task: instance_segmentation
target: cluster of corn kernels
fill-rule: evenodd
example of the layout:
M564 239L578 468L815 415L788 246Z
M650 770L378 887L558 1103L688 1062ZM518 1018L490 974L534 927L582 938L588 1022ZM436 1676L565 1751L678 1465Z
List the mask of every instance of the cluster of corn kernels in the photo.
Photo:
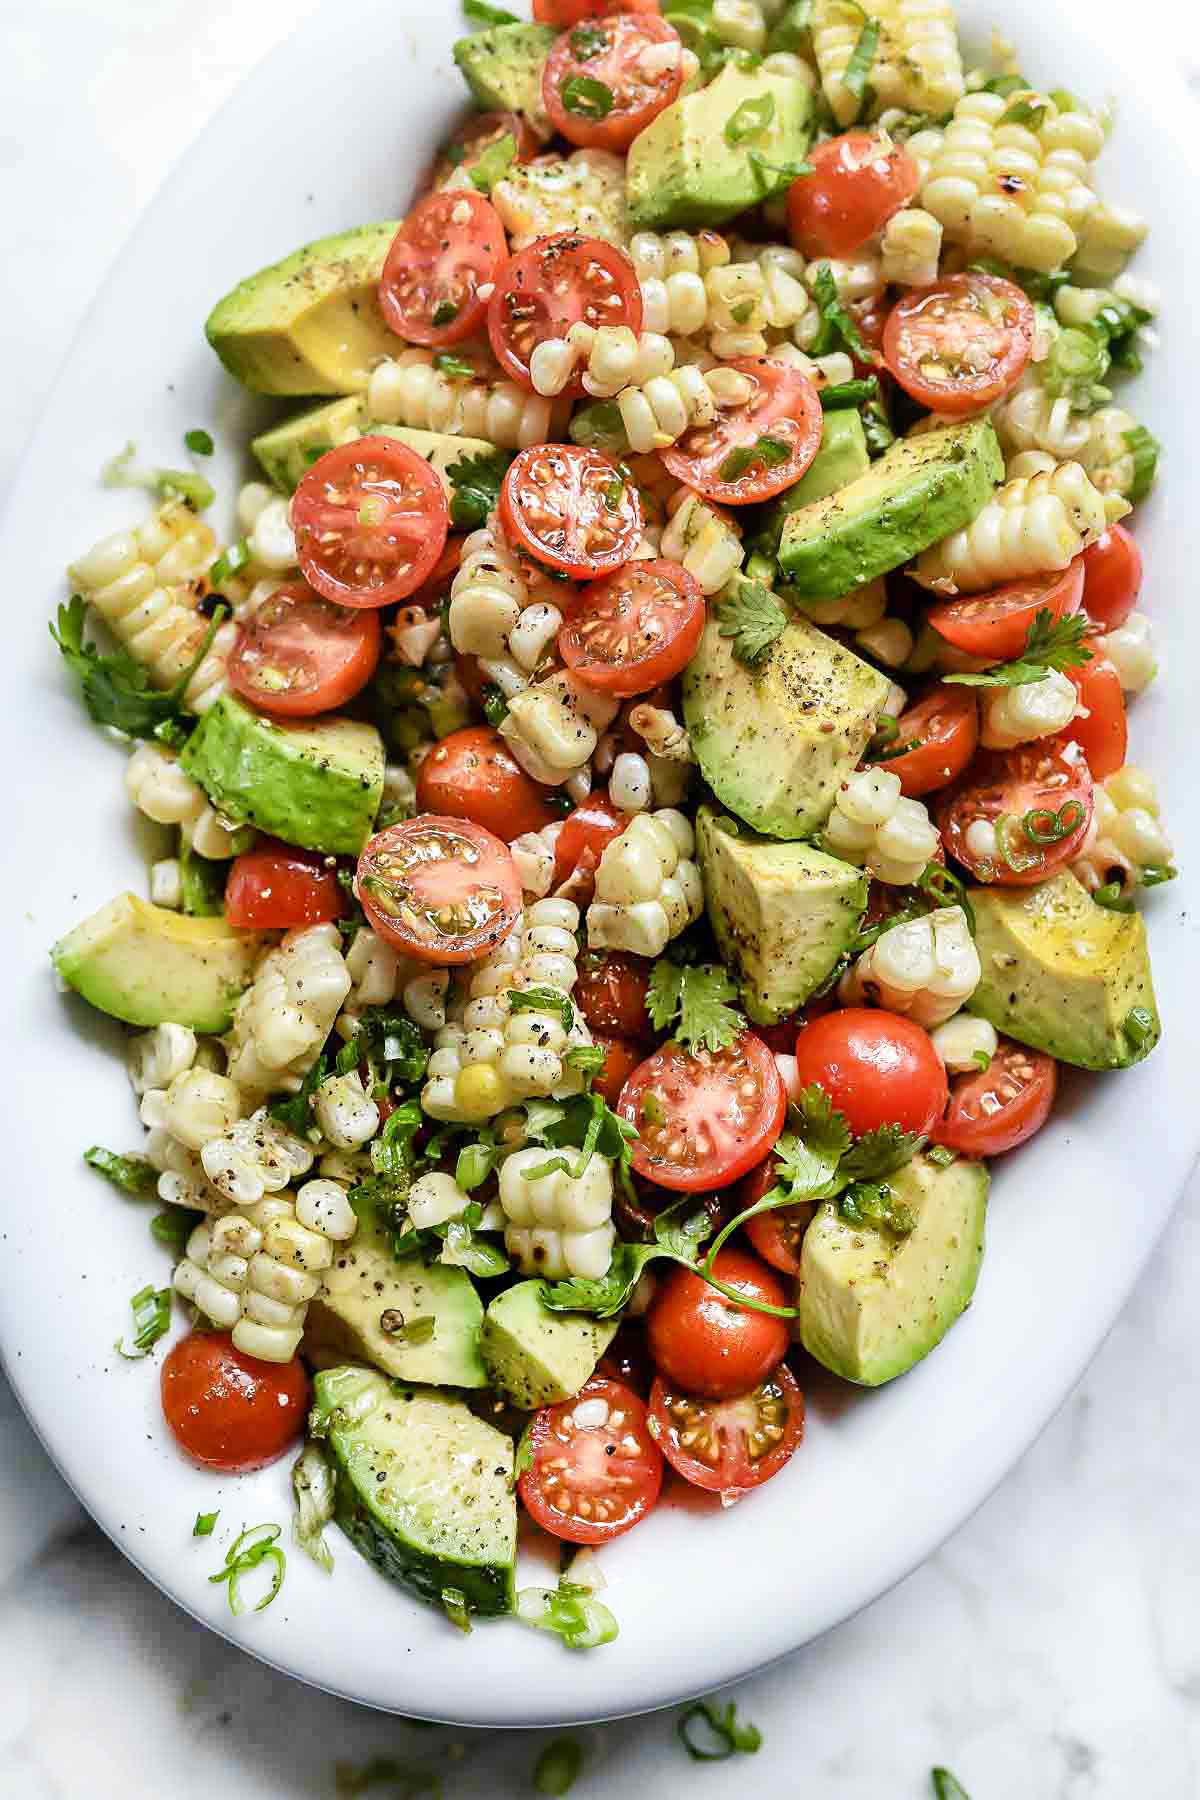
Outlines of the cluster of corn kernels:
M824 845L832 854L866 869L886 884L905 886L913 884L936 853L940 837L921 801L902 796L900 779L894 772L879 768L865 768L853 772L841 786L824 834Z
M1136 469L1133 451L1128 441L1128 434L1137 430L1137 421L1128 411L1117 405L1108 405L1088 417L1088 439L1077 458L1100 493L1128 498L1133 494L1136 478Z
M1121 274L1129 258L1144 240L1148 229L1145 219L1128 209L1100 200L1083 221L1078 231L1078 245L1072 267L1093 280L1110 281Z
M806 599L803 604L804 614L820 625L839 625L859 633L872 630L884 622L887 604L886 586L881 577L850 590L848 594L832 599L814 602Z
M453 379L434 367L432 351L410 347L373 369L367 391L367 412L370 420L449 434L482 438L504 449L514 450L550 441L556 434L552 402L502 379Z
M157 744L142 743L133 752L125 768L125 789L134 806L145 816L161 824L178 826L183 840L201 857L219 860L229 859L243 849L253 834L223 822L210 803L203 789L186 774L174 753Z
M985 748L1003 750L1060 732L1070 724L1077 710L1079 692L1066 674L1051 668L1041 679L1014 687L1002 686L983 690L981 698L980 742Z
M271 1197L197 1226L187 1241L186 1254L174 1271L174 1287L218 1327L231 1330L233 1345L245 1354L277 1364L290 1361L300 1344L309 1303L322 1286L322 1272L332 1265L336 1247L353 1239L358 1222L341 1185L319 1177L304 1184L293 1197Z
M1159 667L1150 619L1146 614L1134 610L1121 625L1096 640L1096 654L1106 657L1115 667L1123 692L1135 695L1144 691L1157 676Z
M974 592L1047 571L1063 569L1130 508L1119 496L1100 494L1078 462L1054 463L1046 457L1035 474L1026 473L1024 459L1017 465L1023 471L1006 482L985 505L970 524L922 552L913 571L920 584L944 592Z
M594 398L612 398L628 384L639 384L670 372L674 364L674 350L668 338L649 329L638 333L623 325L593 326L582 320L571 325L564 337L548 337L537 343L530 356L530 380L536 392L550 398L562 393L581 369L580 381L586 393Z
M239 491L237 503L237 520L244 534L252 571L261 571L271 574L285 574L297 568L296 542L290 519L290 504L287 498L277 494L264 483L253 481L244 484Z
M1031 363L1011 392L992 408L991 417L1002 448L1008 458L1031 452L1043 452L1059 462L1077 461L1087 469L1087 458L1094 430L1093 416L1075 411L1067 394L1052 396L1045 391L1042 365Z
M486 675L497 683L508 698L525 686L556 637L563 618L554 600L562 597L563 587L518 558L506 543L494 514L485 525L464 541L462 560L451 586L448 619L450 639L455 651L480 657Z
M707 596L718 593L742 566L744 552L739 527L728 514L718 509L687 488L682 486L668 501L670 516L660 539L661 554L680 563L694 578Z
M1161 822L1159 805L1153 778L1135 765L1126 765L1094 789L1094 813L1079 856L1072 865L1074 873L1091 892L1116 880L1125 894L1135 888L1144 869L1166 869L1173 865L1174 850Z
M943 1023L963 1006L981 980L981 965L963 908L955 904L888 928L848 967L839 984L838 997L845 1006L874 1005L906 1016L928 1030Z
M939 220L921 207L911 206L900 209L888 220L881 235L879 273L883 283L919 287L931 285L937 280L942 246L943 228Z
M591 1155L578 1175L560 1169L534 1178L533 1171L546 1165L550 1154L542 1147L535 1146L512 1153L500 1168L499 1198L506 1220L504 1245L523 1273L561 1279L571 1276L597 1278L606 1274L611 1262L615 1233L611 1220L613 1193L611 1165L603 1156Z
M160 688L173 688L198 653L211 626L197 604L208 591L207 572L219 549L212 529L181 501L171 500L162 505L142 527L105 537L67 570L72 585L102 616L114 634ZM207 654L190 679L183 703L195 713L204 713L227 688L225 661L238 631L231 619L220 625Z
M163 1201L213 1213L228 1209L229 1198L210 1183L199 1154L205 1144L231 1129L247 1110L245 1100L237 1086L209 1064L218 1058L206 1057L186 1064L180 1042L171 1050L163 1043L159 1049L147 1048L145 1061L129 1068L136 1085L159 1071L168 1078L162 1086L143 1086L138 1115L148 1131L145 1147L146 1158L159 1173L157 1191Z
M624 247L628 238L625 201L625 159L602 149L578 149L565 156L553 154L515 165L492 187L491 200L505 227L514 252L542 237L568 231L596 238Z
M324 1042L351 987L351 978L341 951L341 937L335 924L323 924L289 931L278 946L268 951L259 963L254 980L238 1002L229 1039L229 1073L240 1087L258 1093L297 1089Z
M714 231L662 233L638 232L630 242L630 255L641 285L644 330L690 340L705 335L709 352L717 358L763 354L767 347L766 330L792 330L811 318L815 330L820 321L804 283L805 263L799 252L784 246L737 245Z
M617 405L630 449L639 454L667 448L692 428L714 424L720 409L744 405L755 393L755 383L749 375L732 368L719 366L706 372L694 365L685 365L654 376L637 385L626 386L617 396Z
M422 1108L433 1117L452 1122L480 1122L523 1099L577 1091L582 1083L565 1059L568 1050L591 1043L590 1035L569 998L576 980L578 908L566 899L541 899L526 909L521 923L493 953L473 967L468 1000L460 1018L437 1032L422 1095ZM571 1009L571 1025L563 1024L563 1007L513 1009L507 997L514 991L532 988L549 990Z
M548 895L553 887L557 841L563 827L562 821L557 821L537 831L521 834L510 842L509 848L525 894L539 899Z
M461 1218L474 1196L459 1186L454 1177L446 1172L432 1171L421 1176L410 1185L405 1201L407 1229L427 1230ZM481 1214L474 1228L477 1232L504 1231L505 1217L497 1199L483 1203ZM463 1252L447 1240L439 1251L437 1261L450 1266L462 1265Z
M649 957L659 956L668 944L703 912L703 889L694 857L694 833L685 815L669 807L653 812L638 812L620 835L606 846L595 874L595 898L589 906L586 919L589 946L594 949L618 949Z
M214 1133L199 1147L200 1161L210 1183L233 1205L252 1205L268 1194L277 1194L312 1167L315 1152L307 1143L270 1116L266 1107L261 1107L250 1116L232 1121L218 1134Z
M423 1030L437 1030L446 1024L446 997L449 981L448 971L403 957L392 945L367 927L360 928L344 955L345 967L352 982L343 1009L335 1022L339 1034L348 1040L358 1031L365 1008L390 1006L399 995L407 1016Z
M999 1041L997 1031L988 1021L960 1011L930 1033L932 1046L950 1074L974 1073L995 1055Z
M868 75L877 110L897 106L909 112L939 115L949 112L963 93L963 70L958 48L954 9L949 0L867 0L866 6L847 5L844 0L815 0L812 19L812 44L825 95L839 125L846 126L858 119L863 98L846 85L845 78L866 17L879 21L880 33Z
M499 728L517 761L534 779L549 785L566 785L573 798L581 798L591 788L587 769L600 735L611 723L620 705L615 699L577 679L570 671L562 670L509 697L509 709ZM574 777L586 777L586 783L578 795L570 785Z

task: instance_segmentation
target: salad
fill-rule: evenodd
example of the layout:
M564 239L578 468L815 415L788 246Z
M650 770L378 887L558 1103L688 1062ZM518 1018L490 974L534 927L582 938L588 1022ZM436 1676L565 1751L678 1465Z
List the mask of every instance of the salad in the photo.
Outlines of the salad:
M1118 394L1153 338L1154 291L1125 267L1145 227L1096 185L1109 116L1063 88L1033 88L1009 44L965 65L949 0L629 0L534 0L534 22L465 0L474 31L454 47L474 108L434 157L405 218L351 226L249 276L212 308L206 336L232 378L293 405L259 436L226 541L209 525L208 431L188 431L189 468L140 468L130 447L105 478L152 490L150 514L79 558L52 633L94 721L129 741L128 797L165 835L143 896L123 893L53 947L61 980L123 1023L144 1141L85 1157L123 1191L163 1202L151 1225L175 1272L133 1296L133 1357L189 1318L161 1365L162 1416L186 1457L231 1474L295 1453L296 1538L328 1568L330 1520L377 1569L460 1624L507 1613L583 1649L616 1635L593 1552L653 1512L667 1471L732 1505L803 1457L805 1369L878 1387L930 1353L972 1300L983 1258L989 1160L1026 1143L1051 1115L1060 1065L1114 1072L1144 1059L1159 1036L1140 894L1176 874L1151 777L1127 759L1127 703L1156 673L1132 514L1155 480L1158 445ZM577 1551L557 1588L515 1588L520 1517ZM285 1572L277 1522L237 1537L215 1582L265 1566L267 1605Z

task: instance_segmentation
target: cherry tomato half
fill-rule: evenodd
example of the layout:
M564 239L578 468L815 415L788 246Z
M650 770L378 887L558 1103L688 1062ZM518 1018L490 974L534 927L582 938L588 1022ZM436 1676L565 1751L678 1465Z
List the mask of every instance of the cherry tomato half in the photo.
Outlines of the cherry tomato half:
M1143 561L1135 539L1122 523L1111 526L1083 552L1083 606L1092 620L1106 631L1115 630L1123 624L1136 605L1143 579Z
M517 455L504 477L499 504L500 524L511 545L543 563L581 579L609 573L625 564L642 539L642 516L638 489L621 477L612 459L597 451L572 445L551 444L530 447Z
M539 142L523 114L506 111L486 111L471 115L459 126L440 150L429 180L430 187L440 189L461 171L467 172L476 167L485 152L509 136L513 137L515 148L514 162L526 163L538 154Z
M379 307L389 328L411 343L442 347L461 341L481 329L487 301L479 297L478 288L493 283L508 255L507 240L499 215L483 195L465 187L428 195L402 222L385 259L379 286Z
M572 895L580 905L590 902L594 888L594 874L604 850L628 825L631 816L615 807L604 790L590 795L568 816L556 841L554 880L556 889L572 878Z
M635 1040L653 1039L655 1033L645 1004L653 964L645 959L621 952L601 952L583 951L578 960L578 978L572 996L592 1032Z
M688 1192L727 1185L765 1156L781 1132L786 1112L786 1094L773 1056L762 1041L747 1031L722 1052L690 1051L671 1041L643 1062L627 1082L616 1110L640 1132L632 1151L632 1166L637 1173L675 1191Z
M735 1303L694 1272L677 1266L657 1290L646 1317L647 1346L658 1370L673 1384L709 1398L730 1398L758 1385L784 1357L791 1342L787 1320ZM788 1303L787 1291L776 1273L747 1251L725 1246L714 1259L713 1272L718 1279L749 1300L784 1308Z
M507 843L526 832L537 832L561 816L549 803L544 789L519 766L503 737L489 726L470 726L441 739L422 760L416 779L416 798L419 811L472 820Z
M269 839L261 839L254 848L235 858L227 880L224 905L226 921L233 926L249 930L284 929L339 919L347 912L346 898L331 860L318 852L300 849Z
M1093 783L1084 755L1062 736L1035 741L1006 752L982 752L961 784L940 799L935 810L935 820L947 850L979 882L1021 886L1040 883L1078 854L1093 813ZM997 848L978 840L986 835L971 830L979 820L993 827Z
M761 1213L747 1221L744 1228L756 1253L773 1268L787 1275L796 1276L800 1271L800 1252L804 1234L816 1211L816 1202L800 1202ZM759 1203L776 1183L778 1176L778 1160L773 1154L741 1181L736 1198L736 1211L741 1212Z
M857 1136L895 1123L901 1130L926 1134L941 1115L948 1095L945 1070L926 1031L907 1018L881 1010L847 1007L807 1024L798 1034L795 1052L798 1077L803 1087L815 1083L824 1089Z
M798 1385L788 1366L783 1363L763 1382L748 1393L727 1400L709 1400L677 1389L660 1376L652 1386L649 1426L667 1461L688 1484L720 1494L724 1503L731 1503L772 1477L786 1464L804 1437L804 1401Z
M304 1433L309 1400L308 1378L298 1357L282 1365L261 1361L237 1351L227 1333L194 1331L174 1345L163 1363L160 1381L161 1404L165 1418L182 1451L195 1462L227 1474L256 1470L276 1460Z
M971 1157L994 1156L1020 1146L1041 1129L1051 1110L1057 1087L1057 1064L1052 1057L1002 1038L987 1070L955 1078L945 1115L932 1132L937 1143Z
M658 1500L663 1474L663 1458L649 1430L646 1407L633 1390L620 1381L593 1376L573 1398L537 1412L525 1438L531 1462L517 1482L521 1501L536 1523L559 1539L582 1544L598 1544L618 1537L646 1517Z
M1064 738L1081 746L1094 781L1104 781L1122 767L1126 760L1128 745L1128 727L1125 697L1116 668L1107 658L1094 655L1090 662L1067 671L1078 692L1078 703L1086 716L1078 714L1062 734Z
M974 693L968 687L939 684L903 712L897 720L897 734L880 765L900 778L902 794L913 799L949 785L964 771L973 756L979 736L978 706Z
M816 386L796 368L768 357L734 358L722 366L746 375L753 384L751 397L740 405L720 408L715 424L690 428L672 448L659 452L663 463L676 478L709 499L734 506L764 501L796 483L813 460L820 445L823 415Z
M1064 570L1012 582L986 592L933 605L927 614L929 624L948 643L972 657L999 660L1015 659L1025 648L1028 632L1039 611L1049 611L1053 623L1077 612L1083 599L1085 578L1084 558L1077 558Z
M1035 320L1032 305L1020 288L1002 278L978 272L951 275L931 286L910 291L893 307L884 329L883 352L888 369L903 389L918 403L944 416L961 416L993 404L1015 385L1030 358Z
M549 53L542 74L543 107L559 133L575 146L600 148L620 154L677 97L683 82L682 42L674 28L656 15L623 12L563 33ZM663 45L674 47L673 59L665 52L647 59L645 53Z
M593 1079L593 1087L612 1108L616 1106L625 1083L643 1059L644 1047L636 1042L594 1031L593 1042L605 1051L605 1063Z
M629 562L615 573L584 588L570 604L558 636L558 649L566 665L587 685L623 698L646 693L681 672L699 647L706 618L705 597L696 579L678 563L663 559Z
M356 891L372 929L405 953L424 961L452 965L467 963L485 955L506 937L521 912L522 884L509 851L500 839L473 821L425 813L377 832L367 843L358 861Z
M872 131L849 131L812 149L807 157L813 173L798 177L789 188L787 206L790 239L807 259L849 257L879 231L892 215L910 202L920 185L920 171L914 158L897 143Z
M605 16L617 11L633 14L653 14L660 10L658 0L533 0L533 17L535 21L562 29L577 24L581 21Z
M488 333L497 360L516 383L533 392L529 361L538 344L550 338L565 338L570 327L579 321L595 326L628 326L636 335L642 324L642 291L633 265L624 252L603 240L569 232L542 237L516 254L499 276L488 307ZM561 391L570 398L584 394L581 369Z
M429 577L443 552L449 528L449 507L441 479L418 453L396 440L370 434L326 452L306 472L292 497L290 513L300 566L311 587L341 606L375 608L408 597Z
M347 610L313 593L304 583L293 582L275 591L241 627L226 666L233 689L260 711L284 717L309 717L337 709L361 690L373 675L380 657L381 633L378 615L374 610Z

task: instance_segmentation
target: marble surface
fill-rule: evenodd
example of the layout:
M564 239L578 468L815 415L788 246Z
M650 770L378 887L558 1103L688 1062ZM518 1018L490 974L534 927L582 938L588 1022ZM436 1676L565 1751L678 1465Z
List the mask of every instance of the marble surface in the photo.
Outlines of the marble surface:
M1084 1380L1039 1442L978 1514L916 1575L826 1638L730 1693L765 1735L757 1758L698 1768L683 1756L670 1714L585 1731L580 1800L616 1800L633 1792L740 1797L749 1779L766 1793L836 1800L919 1800L933 1762L947 1763L977 1800L1189 1800L1200 1792L1200 1464L1196 1436L1200 1391L1194 1312L1200 1265L1200 1184L1193 1184L1138 1291ZM356 1792L373 1757L440 1778L446 1798L528 1794L534 1760L553 1733L477 1734L418 1729L300 1687L203 1631L140 1577L88 1520L45 1457L0 1377L0 1794L7 1800L108 1800L153 1788L181 1799L275 1800ZM245 72L315 0L43 0L37 8L0 8L0 205L6 252L0 326L6 357L5 403L0 422L1 491L98 279L170 165ZM1145 0L1138 23L1200 70L1200 28L1171 36L1171 0ZM1097 27L1128 28L1127 9L1092 0ZM370 1793L400 1795L405 1785L381 1780ZM486 1678L464 1656L463 1680Z

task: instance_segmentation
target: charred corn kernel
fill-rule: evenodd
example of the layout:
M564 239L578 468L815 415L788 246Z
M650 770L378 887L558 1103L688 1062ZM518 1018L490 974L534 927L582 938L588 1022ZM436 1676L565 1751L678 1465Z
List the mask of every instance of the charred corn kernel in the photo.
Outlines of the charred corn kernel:
M1009 459L1008 473L1014 474L1010 459L1022 453L1038 452L1050 456L1055 462L1078 461L1086 469L1089 449L1095 429L1092 416L1075 411L1067 394L1051 395L1046 392L1041 365L1030 365L1012 392L996 405L991 414L1002 448Z
M671 516L662 534L661 547L663 556L679 562L696 580L706 595L718 593L741 567L744 553L739 528L727 515L720 512L687 488L680 488L670 502Z
M936 1052L950 1074L975 1073L997 1052L999 1039L994 1027L986 1020L964 1013L957 1013L931 1031L931 1041Z
M847 970L839 983L838 996L844 1005L876 1005L908 1017L928 1030L944 1022L970 998L981 978L981 966L963 909L955 904L888 928Z
M931 285L937 280L943 233L942 224L921 207L906 207L893 215L886 223L881 237L880 274L883 282L916 287Z
M203 789L183 771L174 752L156 744L142 743L133 751L125 768L125 789L135 808L158 823L178 825L185 842L199 855L216 860L226 860L245 848L251 836L244 828L226 826L211 805Z
M514 252L542 237L568 231L602 239L623 248L628 240L625 195L624 159L602 149L579 149L565 156L553 154L516 164L492 187L491 200L502 221Z
M148 1089L143 1094L138 1114L142 1123L151 1129L161 1129L190 1150L200 1151L205 1143L233 1126L246 1112L244 1098L235 1082L208 1069L189 1067L174 1077L166 1089Z
M989 749L1005 749L1061 732L1075 716L1078 698L1077 690L1066 674L1050 669L1042 679L1018 686L982 690L980 742Z
M506 1220L504 1244L522 1272L560 1279L571 1275L598 1277L608 1272L615 1235L611 1220L613 1192L610 1164L601 1156L591 1155L575 1174L562 1169L537 1176L548 1160L544 1147L533 1146L508 1156L499 1173L499 1200Z
M974 592L1027 576L1064 568L1129 508L1114 495L1107 504L1078 463L1067 462L1050 472L1006 481L971 523L922 553L913 569L920 584L942 591Z
M1147 772L1128 764L1094 789L1093 815L1079 856L1072 865L1073 871L1089 892L1116 881L1125 894L1135 889L1146 869L1164 871L1174 866L1174 849L1162 824L1155 784Z
M950 111L963 93L963 70L957 42L955 15L950 0L867 0L866 6L848 5L842 0L815 0L812 17L812 46L826 98L839 124L845 126L859 119L862 100L844 81L866 17L878 21L880 30L869 73L873 112L897 106L909 112L938 116Z
M906 886L913 884L937 849L940 839L922 802L902 797L900 779L894 772L878 768L867 768L853 772L840 789L824 834L824 845L830 852L866 869L887 884Z
M380 1123L380 1111L374 1100L365 1093L360 1075L355 1071L346 1074L329 1076L317 1086L313 1104L315 1120L327 1142L340 1149L351 1150L359 1148L374 1136Z
M618 711L618 702L578 680L569 671L561 671L511 697L508 712L499 728L515 757L534 779L553 785L562 785L572 773L586 765L595 749L599 731L606 728Z
M306 1143L275 1121L264 1107L248 1117L230 1124L221 1135L213 1135L200 1149L200 1159L207 1177L222 1194L238 1205L253 1204L268 1194L278 1193L313 1165L314 1153Z
M135 1094L140 1097L151 1089L166 1089L179 1076L191 1069L196 1060L198 1041L194 1031L180 1024L165 1023L132 1037L126 1048L126 1065Z
M432 351L412 348L382 363L372 373L367 392L368 419L453 435L479 437L511 451L544 442L553 436L554 413L550 400L527 392L507 380L453 380L434 367Z
M238 1002L229 1039L229 1073L240 1086L258 1093L280 1090L296 1091L327 1036L352 984L341 950L341 937L335 924L323 924L290 931L259 963L253 983Z
M695 861L693 830L683 814L669 808L636 814L624 831L605 848L595 875L595 897L587 911L588 944L592 949L621 949L648 956L660 955L669 941L701 915L704 895Z

